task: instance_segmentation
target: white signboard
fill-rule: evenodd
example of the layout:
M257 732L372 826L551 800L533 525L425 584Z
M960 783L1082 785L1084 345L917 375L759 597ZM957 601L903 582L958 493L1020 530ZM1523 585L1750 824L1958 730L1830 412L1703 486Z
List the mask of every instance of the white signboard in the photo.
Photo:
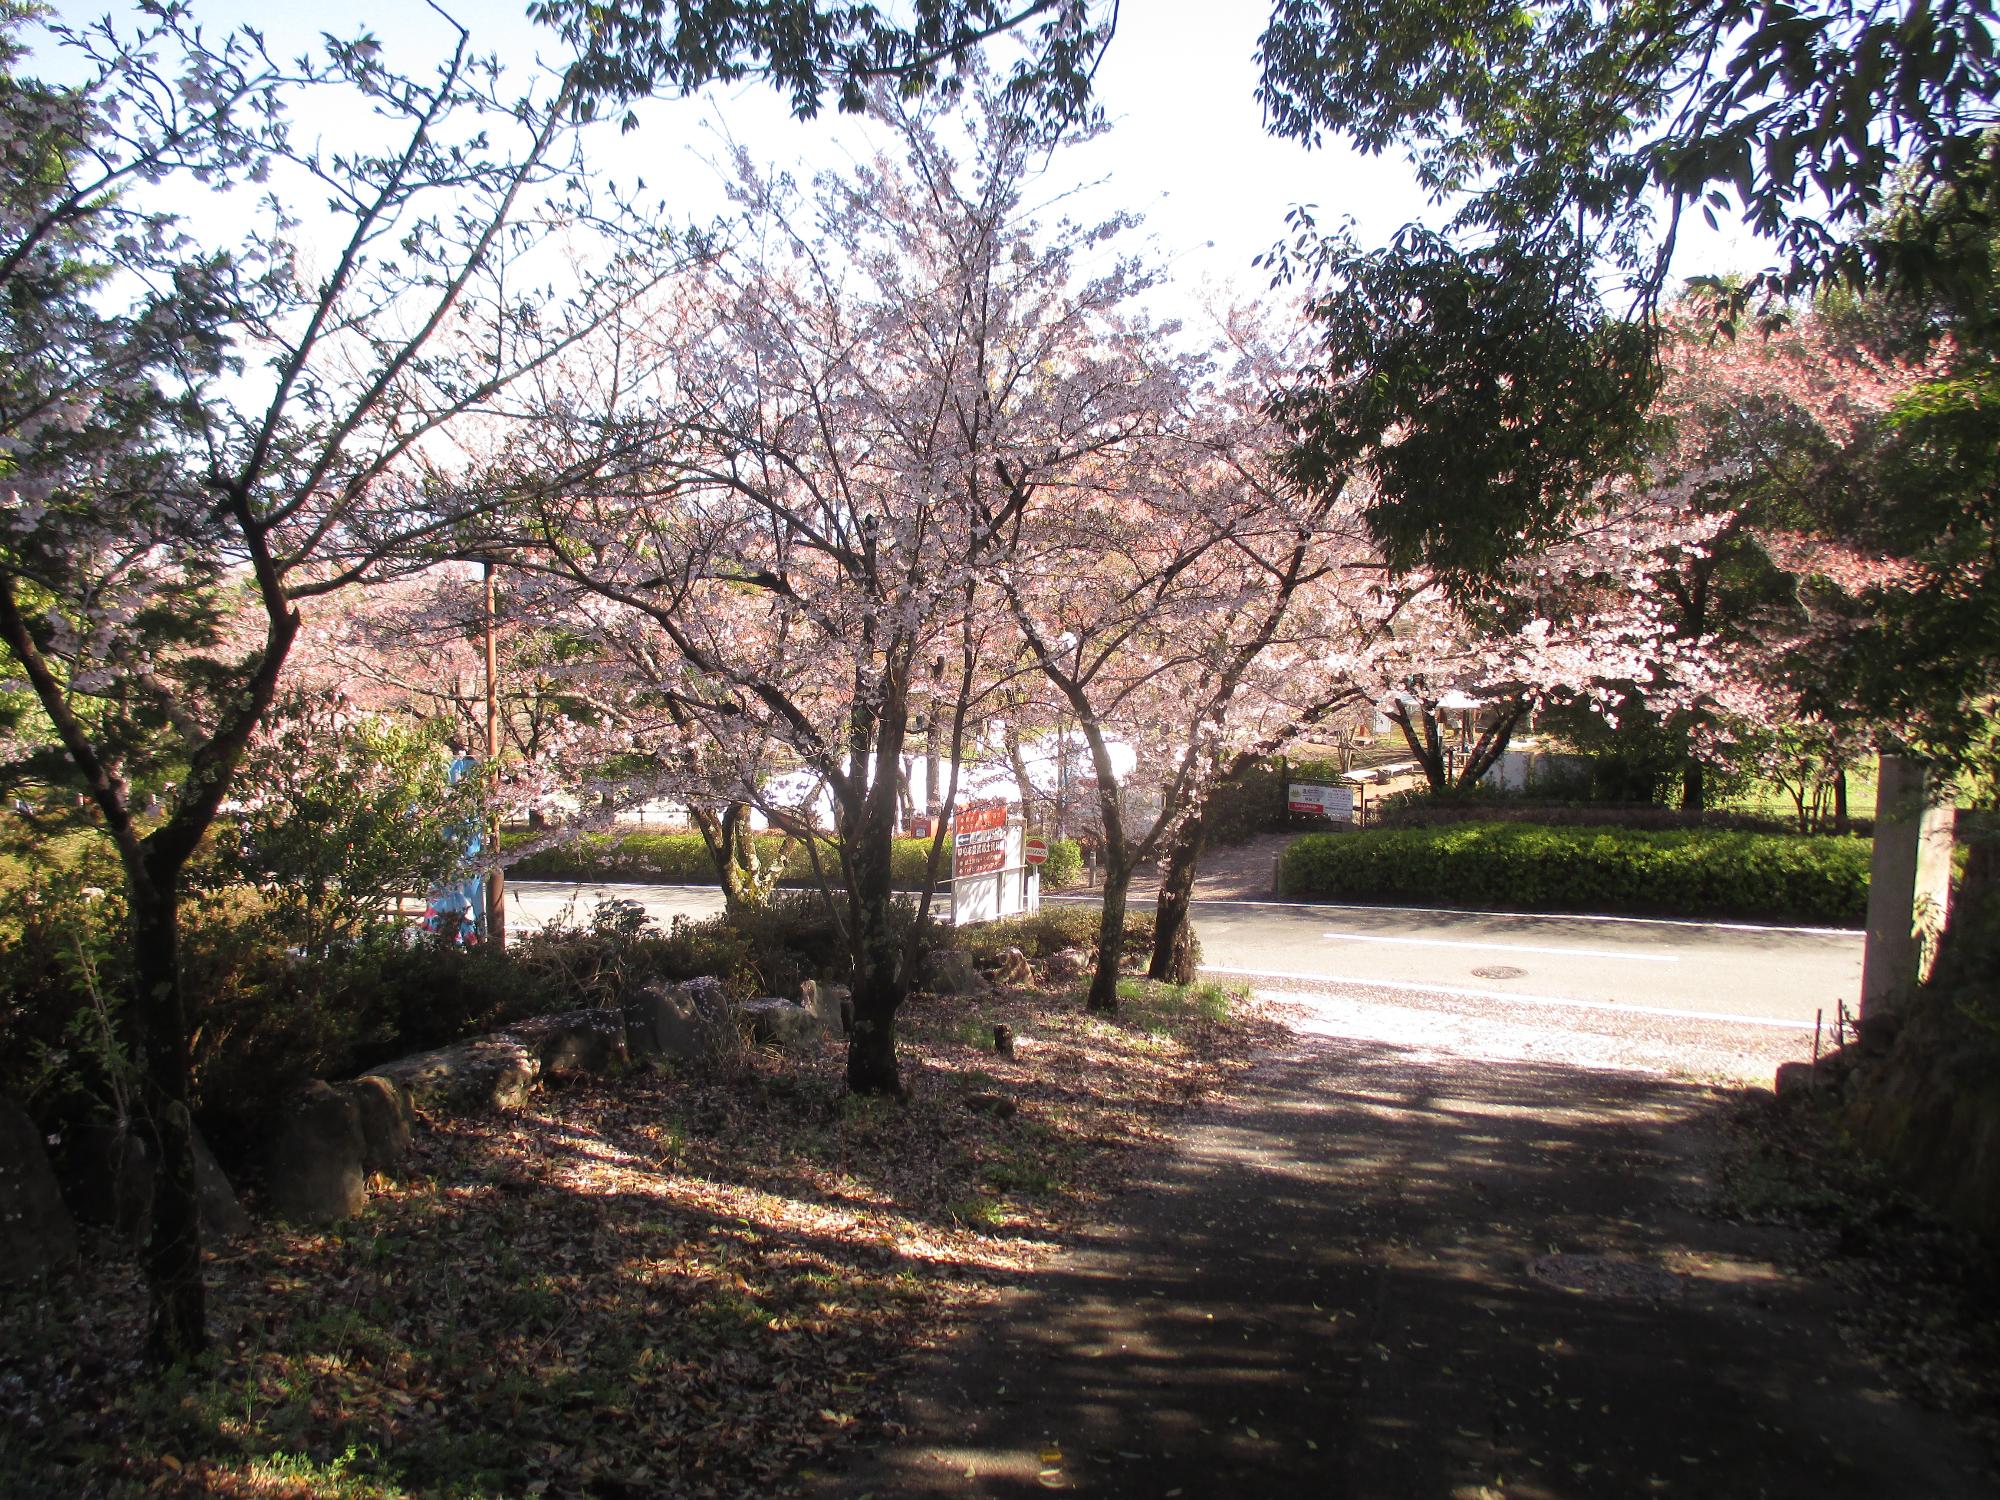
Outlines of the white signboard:
M1039 870L1025 860L1025 827L1021 821L1008 819L1004 804L973 804L954 819L954 859L950 916L954 926L988 921L1039 910Z
M1292 812L1318 816L1334 821L1352 822L1354 813L1354 793L1352 788L1302 784L1291 784L1288 788L1288 807Z

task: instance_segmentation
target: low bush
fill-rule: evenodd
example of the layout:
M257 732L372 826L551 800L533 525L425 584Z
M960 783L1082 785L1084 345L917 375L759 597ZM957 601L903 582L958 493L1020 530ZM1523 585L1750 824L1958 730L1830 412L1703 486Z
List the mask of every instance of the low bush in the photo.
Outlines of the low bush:
M1035 913L949 930L948 941L973 953L976 958L990 958L1011 947L1019 948L1029 959L1040 959L1067 948L1095 949L1100 916L1096 907L1048 906ZM1151 907L1126 911L1123 952L1126 958L1149 954L1153 939L1153 915Z
M607 881L708 885L717 884L714 864L699 833L637 832L584 834L562 844L540 850L509 862L509 874L521 879L586 882ZM784 840L777 835L756 835L759 859L776 860ZM507 833L502 844L517 844L533 836Z
M635 832L584 834L567 844L538 850L511 862L509 874L529 880L716 885L716 869L698 832ZM921 890L927 872L931 839L895 839L892 851L892 877L899 890ZM1082 874L1081 850L1075 840L1052 839L1042 875L1043 889L1060 890L1075 884ZM795 846L778 883L790 887L811 887L815 882L807 853ZM777 859L785 841L780 834L764 833L755 836L760 859L767 863ZM940 886L950 879L951 840L947 837L938 860ZM830 883L838 884L837 855L823 847L821 857ZM517 845L531 836L509 833L504 841Z
M1041 888L1045 891L1059 891L1075 887L1082 879L1083 865L1081 844L1076 840L1061 838L1047 838L1048 857L1041 869Z
M1288 847L1281 864L1281 887L1286 896L1431 903L1513 910L1600 912L1693 917L1735 917L1857 924L1865 917L1870 848L1864 839L1729 832L1462 822L1443 826L1306 835Z

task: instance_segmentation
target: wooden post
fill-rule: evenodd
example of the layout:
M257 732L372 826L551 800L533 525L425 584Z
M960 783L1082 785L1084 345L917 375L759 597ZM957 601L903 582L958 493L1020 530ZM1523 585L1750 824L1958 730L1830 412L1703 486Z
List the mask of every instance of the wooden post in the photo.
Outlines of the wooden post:
M490 560L484 564L483 609L485 676L485 750L489 777L496 773L500 749L496 615L495 567ZM485 892L487 941L499 952L506 947L505 876L498 862L500 850L500 826L497 807L489 813L487 831L489 853L495 862L488 872Z
M1947 916L1955 808L1935 805L1923 766L1909 757L1885 754L1879 758L1877 805L1872 850L1860 1013L1864 1019L1891 1007L1927 975Z

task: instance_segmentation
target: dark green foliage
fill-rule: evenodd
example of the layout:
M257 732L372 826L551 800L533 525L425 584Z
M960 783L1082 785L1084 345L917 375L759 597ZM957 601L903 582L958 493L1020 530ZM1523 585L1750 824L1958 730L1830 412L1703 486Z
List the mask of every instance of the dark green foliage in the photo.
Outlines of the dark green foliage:
M210 921L190 931L185 969L194 1026L194 1108L219 1153L248 1158L274 1105L308 1079L347 1077L389 1059L504 1027L512 1021L584 1003L506 955L429 939L380 938L324 959L294 957L272 943L262 925Z
M1392 570L1427 567L1467 590L1525 549L1564 534L1574 516L1594 501L1605 477L1633 460L1646 433L1645 408L1656 381L1653 335L1644 325L1608 318L1583 263L1508 242L1469 251L1427 229L1409 226L1385 249L1364 253L1344 234L1323 238L1304 220L1296 251L1325 290L1308 304L1320 340L1320 362L1300 389L1275 408L1296 438L1285 460L1292 477L1310 493L1335 492L1364 459L1373 480L1360 509Z
M1824 665L1822 683L1833 711L1856 711L1888 726L1894 738L1929 760L1992 775L1999 764L1990 712L2000 679L2000 445L2000 370L1988 358L1963 361L1960 374L1916 387L1900 401L1855 513L1846 519L1860 545L1905 559L1910 576L1863 588L1851 602L1837 657Z
M1583 241L1657 291L1683 210L1737 211L1785 257L1779 281L1790 289L1878 269L1863 247L1835 236L1875 214L1899 173L1914 165L1948 184L1976 174L1987 151L1992 100L2000 88L1991 3L1876 8L1825 3L1767 6L1739 0L1696 6L1604 6L1589 0L1539 0L1531 5L1379 5L1360 0L1278 0L1260 47L1264 77L1258 93L1273 131L1311 141L1333 131L1374 152L1403 146L1439 199L1458 197L1460 228L1526 240ZM1907 254L1894 271L1923 271Z
M1206 838L1210 846L1241 843L1278 824L1285 812L1285 787L1277 762L1265 761L1253 764L1237 776L1220 783L1210 792L1205 814Z
M1068 889L1078 884L1082 877L1082 855L1080 843L1075 839L1051 838L1046 840L1048 850L1048 858L1041 868L1041 887L1045 892Z
M1050 0L1026 0L1015 6L996 0L927 0L904 19L871 5L824 4L819 0L757 0L665 5L658 0L535 0L530 16L555 27L579 55L570 75L587 101L624 101L649 93L689 94L709 83L759 79L786 95L796 117L813 118L830 94L845 112L863 109L871 84L891 82L907 97L933 87L953 87L985 41L1013 30L1026 42L1007 87L1037 115L1066 119L1083 109L1098 53L1110 34L1110 14L1094 25L1089 7Z
M103 847L93 840L70 840L77 859L8 858L0 875L0 1094L28 1104L39 1113L77 1118L115 1113L129 1087L131 1065L123 1021L129 966L121 939L126 910L115 885L99 885L108 875L97 866Z
M1870 851L1866 840L1690 830L1649 831L1606 827L1560 828L1508 823L1461 823L1453 825L1304 836L1287 849L1281 865L1281 888L1288 897L1405 901L1510 910L1636 913L1663 916L1761 918L1858 925L1865 915Z
M1794 819L1734 808L1691 812L1659 802L1600 801L1590 798L1588 781L1578 796L1568 799L1536 789L1526 793L1498 793L1488 788L1436 796L1423 789L1393 794L1369 805L1368 823L1371 829L1430 827L1471 822L1506 822L1568 827L1763 833L1797 835ZM1871 818L1852 819L1850 831L1865 837L1872 827Z

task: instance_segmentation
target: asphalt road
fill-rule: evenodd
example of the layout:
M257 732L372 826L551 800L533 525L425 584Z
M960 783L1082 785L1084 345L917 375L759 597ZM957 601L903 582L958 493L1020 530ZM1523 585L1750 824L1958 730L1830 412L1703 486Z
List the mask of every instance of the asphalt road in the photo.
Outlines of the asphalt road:
M1863 936L1853 931L1367 906L1212 901L1196 903L1196 922L1207 967L1220 974L1335 985L1352 994L1510 1002L1572 1010L1616 1010L1810 1032L1820 1010L1830 1032L1840 1000L1852 1004L1859 991ZM600 895L637 900L663 925L676 915L698 918L721 910L720 894L712 888L644 885L589 886L517 881L508 887L513 924L537 927L571 903L581 919Z

